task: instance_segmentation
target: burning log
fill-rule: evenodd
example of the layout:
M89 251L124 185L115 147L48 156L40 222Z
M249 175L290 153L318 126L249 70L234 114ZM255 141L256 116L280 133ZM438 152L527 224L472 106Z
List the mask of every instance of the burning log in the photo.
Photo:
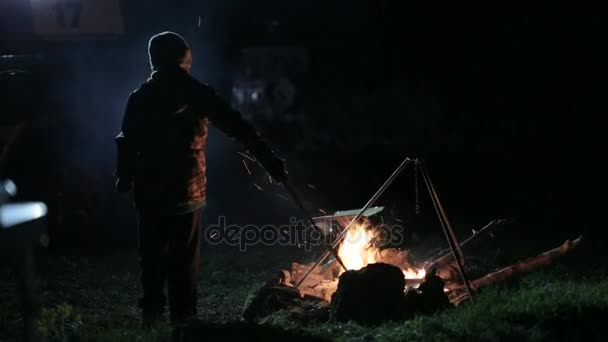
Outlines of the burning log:
M432 314L452 306L444 290L444 281L434 274L427 274L418 289L410 289L404 295L405 283L404 275L400 268L387 264L377 263L368 265L357 271L347 271L340 276L338 288L332 298L331 307L335 318L339 321L347 321L351 320L363 324L377 324L388 320L397 321L411 319L418 314Z
M323 280L312 287L305 288L301 291L306 294L315 297L320 298L329 303L331 300L332 296L335 292L337 288L338 282L337 280Z
M351 320L365 324L376 324L388 320L401 320L405 318L406 314L404 296L405 280L402 272L398 267L388 264L378 263L369 265L357 271L347 271L340 276L338 288L332 298L332 311L338 321L347 321Z
M336 263L330 263L325 265L321 266L314 270L314 272L308 277L312 277L312 279L306 279L302 285L306 286L317 283L322 280L333 279L337 278L340 272L340 266ZM305 265L293 262L292 264L291 271L287 271L290 273L290 279L292 284L298 283L308 269L309 269L310 265Z
M443 280L435 274L430 273L425 276L423 281L417 289L412 289L408 290L405 296L405 301L406 307L410 308L414 314L419 314L430 315L447 308L451 307L452 305L444 289L445 284Z
M386 263L404 268L409 267L409 262L408 260L409 254L407 250L400 250L393 248L386 248L379 251L378 256L378 260L381 262Z
M331 300L331 296L335 291L337 287L337 280L340 270L340 266L336 263L330 263L317 268L314 273L310 274L300 286L299 288L302 294L319 298L329 303ZM303 276L311 265L304 265L297 263L292 263L291 271L283 270L282 273L284 274L282 282L287 286L294 286Z

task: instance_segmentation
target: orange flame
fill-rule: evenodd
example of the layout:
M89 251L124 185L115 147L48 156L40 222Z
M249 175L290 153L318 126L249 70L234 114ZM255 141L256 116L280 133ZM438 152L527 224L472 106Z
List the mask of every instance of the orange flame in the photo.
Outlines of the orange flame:
M371 263L381 262L380 257L380 250L370 243L378 236L379 232L369 228L368 224L364 223L356 223L350 226L345 237L338 250L338 254L348 270L358 270ZM402 268L405 279L423 279L426 273L424 269L419 269L408 267L403 268L403 265L395 265Z
M358 270L370 263L375 263L376 261L377 250L370 245L371 240L373 239L375 234L372 230L366 229L367 225L358 223L352 225L349 229L341 245L340 245L338 253L348 270Z

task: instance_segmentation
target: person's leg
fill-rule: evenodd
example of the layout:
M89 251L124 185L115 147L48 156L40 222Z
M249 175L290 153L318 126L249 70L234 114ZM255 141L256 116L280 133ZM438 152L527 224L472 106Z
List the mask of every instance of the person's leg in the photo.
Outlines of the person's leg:
M167 218L158 216L153 213L142 212L140 211L138 216L139 242L139 250L141 273L141 280L143 293L143 297L140 303L144 324L153 323L161 318L165 308L166 302L166 298L164 292L164 287L167 277L167 265L169 241L168 234Z
M194 212L175 216L175 221L170 234L169 254L168 283L169 303L171 315L171 319L174 324L183 322L196 317L197 313L197 291L200 255L201 237L202 210L197 210Z

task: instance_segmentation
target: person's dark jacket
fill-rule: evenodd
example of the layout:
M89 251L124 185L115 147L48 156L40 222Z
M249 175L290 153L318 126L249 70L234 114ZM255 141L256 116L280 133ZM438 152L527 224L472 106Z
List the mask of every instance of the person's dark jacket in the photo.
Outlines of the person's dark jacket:
M205 202L206 180L206 161L205 152L209 122L250 150L273 177L280 181L284 180L285 174L281 159L277 158L259 136L256 130L225 102L216 93L212 88L198 81L181 69L173 68L153 72L151 77L129 96L123 122L122 131L116 139L118 150L116 174L118 179L117 187L125 191L133 185L135 203L140 208L172 213L189 211L201 206Z

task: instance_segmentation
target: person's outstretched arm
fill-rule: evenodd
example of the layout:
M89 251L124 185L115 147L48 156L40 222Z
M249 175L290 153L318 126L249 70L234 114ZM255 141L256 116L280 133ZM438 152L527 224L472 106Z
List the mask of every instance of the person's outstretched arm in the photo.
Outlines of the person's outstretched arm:
M197 87L197 98L203 101L207 108L207 115L212 124L230 137L237 141L252 153L266 170L276 181L283 182L288 179L284 161L275 155L268 145L260 136L252 124L242 118L241 114L233 108L216 93L214 89L198 82Z

